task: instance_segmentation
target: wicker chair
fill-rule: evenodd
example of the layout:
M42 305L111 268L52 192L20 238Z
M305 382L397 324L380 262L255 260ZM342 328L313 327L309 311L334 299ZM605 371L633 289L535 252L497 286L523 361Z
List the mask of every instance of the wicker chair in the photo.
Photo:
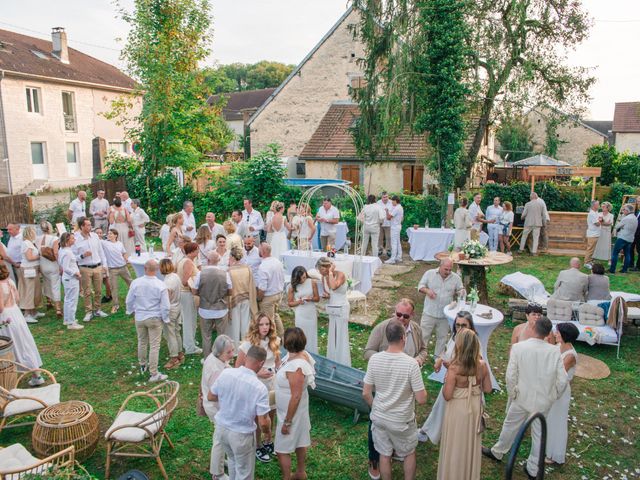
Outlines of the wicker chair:
M73 470L75 463L75 448L72 446L64 449L46 458L40 460L32 456L30 452L23 446L18 443L5 448L0 448L0 480L16 480L28 474L39 475L49 472L54 472L63 469L66 471Z
M128 396L123 403L113 423L104 435L107 442L107 454L105 474L105 479L109 479L111 459L112 456L147 457L155 457L164 479L169 480L160 457L162 443L165 437L171 448L175 448L165 430L167 424L178 403L177 395L179 390L179 383L172 381L167 381L144 392L137 392Z
M34 416L43 409L60 402L60 386L52 373L43 369L30 369L26 366L7 359L0 359L0 432L5 428L15 427L32 424L34 421L24 422L19 422L26 417ZM34 373L38 373L47 378L42 386L35 387L29 387L28 382Z

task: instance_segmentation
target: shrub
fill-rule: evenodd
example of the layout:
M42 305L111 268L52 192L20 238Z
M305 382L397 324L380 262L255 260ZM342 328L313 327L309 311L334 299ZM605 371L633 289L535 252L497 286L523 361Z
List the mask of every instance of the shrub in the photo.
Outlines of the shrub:
M626 184L620 183L615 183L611 185L611 189L609 193L605 199L611 203L613 207L612 213L616 216L619 211L622 204L622 200L624 195L630 195L634 194L639 191L637 188Z
M535 191L545 202L549 211L567 211L571 212L580 211L585 211L589 208L590 194L590 187L586 186L582 188L573 187L569 188L563 188L552 182L546 181L535 183ZM481 204L484 209L493 202L494 197L499 196L502 201L510 201L514 207L523 205L530 200L530 184L525 182L516 182L509 185L488 184L483 187L482 192L483 198Z

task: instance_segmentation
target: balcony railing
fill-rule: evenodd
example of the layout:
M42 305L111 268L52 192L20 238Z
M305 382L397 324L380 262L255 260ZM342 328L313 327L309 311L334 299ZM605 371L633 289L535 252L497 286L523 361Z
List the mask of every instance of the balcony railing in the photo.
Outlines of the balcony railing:
M64 118L65 130L68 131L76 131L77 129L76 120L75 116L71 115L63 114Z

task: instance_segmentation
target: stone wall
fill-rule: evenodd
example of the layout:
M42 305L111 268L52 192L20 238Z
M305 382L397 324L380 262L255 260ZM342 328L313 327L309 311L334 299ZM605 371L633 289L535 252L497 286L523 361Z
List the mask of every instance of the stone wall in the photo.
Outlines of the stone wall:
M615 133L615 146L617 151L622 152L627 151L631 153L640 154L640 133Z
M361 173L361 180L366 194L378 194L384 190L395 193L402 192L403 186L403 165L407 165L410 163L392 162L388 162L366 166L361 162L362 175ZM341 162L331 161L320 161L306 160L306 178L341 179ZM345 162L345 164L353 165L355 162Z

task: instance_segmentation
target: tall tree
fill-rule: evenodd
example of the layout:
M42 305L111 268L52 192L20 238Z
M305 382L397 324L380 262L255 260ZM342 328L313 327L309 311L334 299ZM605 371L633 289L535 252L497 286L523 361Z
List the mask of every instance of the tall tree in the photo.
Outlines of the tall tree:
M128 132L131 137L140 141L145 170L155 174L164 167L180 167L190 171L208 153L226 146L234 137L222 118L220 105L211 107L206 103L209 93L198 65L209 54L210 32L210 6L208 0L135 0L133 13L120 8L123 19L131 26L122 55L129 73L139 82L137 93L143 96L142 110L137 119L137 125ZM111 116L123 115L126 102L115 103Z
M278 62L264 60L253 64L233 63L204 69L204 73L208 83L211 93L221 93L277 87L282 83L295 67L294 65L288 65Z
M522 115L517 115L507 114L501 121L496 133L496 139L499 145L496 150L505 162L507 159L511 162L517 161L534 155L533 148L532 134L527 121Z

